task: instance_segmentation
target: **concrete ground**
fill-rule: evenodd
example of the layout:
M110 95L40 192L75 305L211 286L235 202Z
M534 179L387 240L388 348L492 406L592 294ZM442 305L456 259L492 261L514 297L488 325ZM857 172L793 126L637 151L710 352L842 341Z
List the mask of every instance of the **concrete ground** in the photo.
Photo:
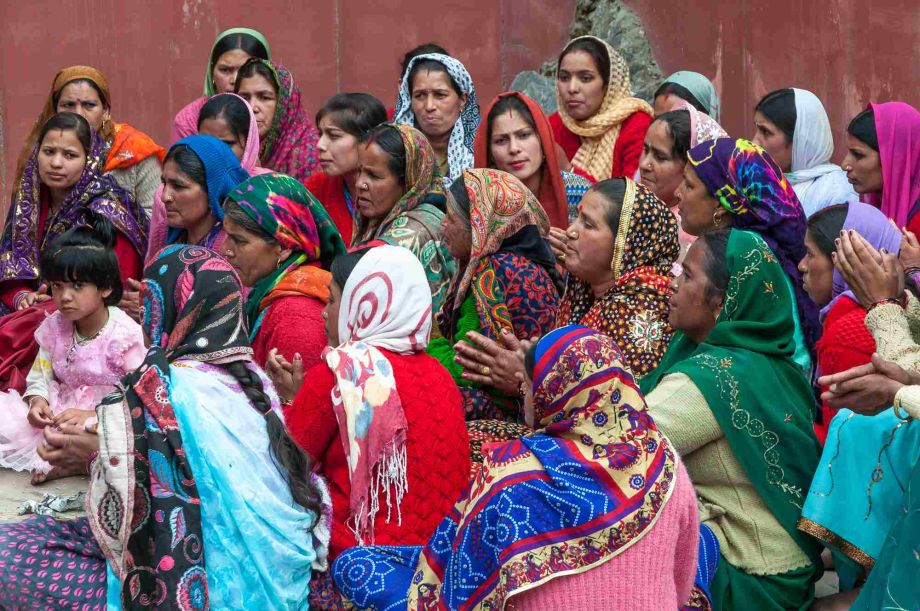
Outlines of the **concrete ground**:
M87 489L88 478L84 476L77 476L55 480L36 486L30 484L30 472L17 472L6 469L0 469L0 522L19 521L29 516L17 516L17 511L22 502L28 500L40 500L46 492L61 496L68 496ZM69 511L59 515L64 518L72 518L82 515L83 511Z

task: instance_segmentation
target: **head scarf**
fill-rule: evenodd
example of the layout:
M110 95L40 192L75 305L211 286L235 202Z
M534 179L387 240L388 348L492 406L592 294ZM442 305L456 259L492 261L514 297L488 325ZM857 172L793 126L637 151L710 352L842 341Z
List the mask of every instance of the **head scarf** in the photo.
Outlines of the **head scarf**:
M746 475L775 518L811 559L816 570L820 565L820 548L815 541L797 530L796 525L821 453L813 428L814 402L811 386L801 370L793 361L795 324L791 313L793 296L788 290L774 252L760 236L753 232L731 229L727 244L726 263L730 276L724 303L716 324L704 342L697 344L680 332L676 332L659 367L641 381L642 392L647 395L665 375L679 372L688 376L703 395Z
M222 201L232 189L249 177L248 173L241 167L240 162L229 147L223 142L211 136L201 135L194 135L182 139L171 146L170 151L179 146L185 146L192 150L204 165L209 206L211 212L217 221L221 221L223 217ZM169 228L167 235L167 242L171 244L180 238L184 230L177 228Z
M284 67L266 60L258 60L272 71L278 90L277 104L271 126L261 145L260 159L263 166L277 172L292 176L302 182L320 169L316 147L319 137L312 120L303 108L301 100L301 90L294 82L292 74Z
M269 44L266 38L259 32L253 29L245 28L231 28L220 33L215 39L208 57L208 62L207 69L204 80L204 91L203 95L208 98L216 94L216 90L213 81L213 72L214 66L212 60L213 51L222 39L235 34L246 34L253 37L261 43L265 49L269 59L271 58L271 54Z
M336 380L332 395L332 403L348 465L351 484L349 521L359 545L374 540L374 522L380 503L380 489L385 493L388 510L395 505L396 519L400 520L400 503L407 489L405 445L407 426L392 367L381 349L403 354L413 354L424 351L428 343L431 327L432 303L425 272L418 260L409 250L391 245L370 248L351 273L342 290L338 328L340 345L325 352L324 357Z
M221 93L212 97L231 96L237 99L244 104L249 115L249 127L246 139L246 143L240 163L243 169L253 176L270 172L272 171L258 166L260 147L260 139L256 119L251 106L245 99L234 93ZM196 118L196 123L192 133L197 135L198 131L198 122L200 122L200 108Z
M249 294L245 308L251 338L258 332L260 315L272 301L292 293L297 294L298 285L306 290L301 293L328 301L328 269L335 257L345 252L345 246L332 221L320 202L297 180L287 175L272 173L253 177L243 182L228 194L228 198L238 204L241 209L284 249L292 249L292 254L278 265L274 271L257 282ZM302 267L306 268L295 278L290 278L279 291L285 295L272 295L288 275Z
M623 353L623 361L637 379L655 368L665 351L671 334L668 322L670 273L680 249L677 222L669 207L656 197L647 188L625 178L627 184L618 227L613 229L615 242L611 265L616 284L602 296L595 299L590 285L569 274L557 319L557 325L578 324L590 327L612 338Z
M869 194L863 198L866 202L877 206L900 227L905 227L920 209L920 111L906 103L893 101L879 104L870 104L874 113L883 181L883 189L881 194Z
M685 100L681 100L672 106L671 110L683 110L687 111L690 117L690 149L701 143L721 138L728 137L727 133L717 121L710 116L697 110L694 106Z
M707 116L711 117L717 124L720 119L720 100L711 81L705 76L697 72L691 71L679 71L674 73L665 79L664 83L673 83L682 86L693 95L696 99L707 111Z
M566 128L581 137L581 146L572 161L572 165L585 171L599 181L611 178L614 149L622 123L635 112L643 112L649 115L653 115L652 107L645 101L632 96L629 68L625 60L611 45L599 38L592 36L584 36L571 40L569 45L578 40L590 39L600 43L607 50L610 66L609 79L606 93L600 108L594 115L582 121L577 120L570 116L557 89L557 103L559 115Z
M523 93L513 91L500 94L493 99L486 110L484 116L488 117L494 107L504 97L517 97L523 102L531 113L544 157L543 171L539 192L535 194L550 220L552 226L565 229L569 225L567 197L558 155L558 150L549 121L539 104ZM491 158L488 134L490 126L485 122L480 125L474 144L474 168L494 167L494 162Z
M43 202L38 157L40 143L35 143L13 196L0 245L0 280L33 280L38 278L41 252L66 231L82 222L84 210L92 210L109 219L118 231L128 239L142 257L146 250L148 226L147 213L111 177L97 175L91 152L80 176L55 214L49 214L43 233L39 239L39 224ZM94 150L98 150L100 138L93 133Z
M473 142L480 123L480 114L474 86L471 77L461 62L450 56L439 54L425 54L414 57L408 64L402 79L394 114L394 123L418 127L412 108L409 77L415 64L425 60L434 60L444 65L449 75L467 97L466 102L451 132L448 145L448 157L449 175L443 178L448 185L465 170L474 166Z
M734 227L754 231L761 235L776 255L791 281L795 293L796 303L804 329L805 340L810 351L821 334L817 307L804 290L798 264L805 255L804 241L806 228L805 214L791 186L780 168L764 149L755 143L742 139L720 138L698 145L689 151L688 156L690 163L710 194L731 214Z

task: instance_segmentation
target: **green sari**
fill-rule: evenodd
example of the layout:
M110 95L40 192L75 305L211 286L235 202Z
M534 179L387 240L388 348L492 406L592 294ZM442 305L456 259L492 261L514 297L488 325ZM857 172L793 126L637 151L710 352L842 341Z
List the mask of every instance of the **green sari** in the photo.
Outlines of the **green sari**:
M821 451L813 430L814 399L809 382L792 359L795 350L792 293L788 290L783 270L765 241L755 233L734 229L728 240L726 257L730 278L723 308L705 343L697 344L680 332L675 334L658 368L641 380L641 390L647 395L667 373L685 373L703 394L743 470L775 518L812 561L812 566L779 575L755 576L736 569L721 558L712 589L714 608L807 608L813 597L813 584L820 574L820 545L796 527Z

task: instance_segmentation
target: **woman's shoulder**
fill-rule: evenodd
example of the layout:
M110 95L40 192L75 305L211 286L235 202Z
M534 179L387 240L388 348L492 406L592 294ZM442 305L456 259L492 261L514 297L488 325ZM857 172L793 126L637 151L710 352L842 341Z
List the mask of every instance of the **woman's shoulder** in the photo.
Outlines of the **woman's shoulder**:
M308 191L316 197L322 200L324 196L328 196L335 193L341 192L344 180L341 176L330 176L323 171L319 171L312 174L305 180L304 184Z
M819 351L824 348L845 346L853 350L868 349L870 354L874 351L875 343L872 335L866 326L865 321L867 312L858 302L847 296L841 296L830 309L825 316L822 336L818 343Z
M115 134L106 161L104 170L105 172L132 167L148 159L153 158L160 164L165 157L165 149L154 141L152 137L130 125L126 123L117 123L115 127Z

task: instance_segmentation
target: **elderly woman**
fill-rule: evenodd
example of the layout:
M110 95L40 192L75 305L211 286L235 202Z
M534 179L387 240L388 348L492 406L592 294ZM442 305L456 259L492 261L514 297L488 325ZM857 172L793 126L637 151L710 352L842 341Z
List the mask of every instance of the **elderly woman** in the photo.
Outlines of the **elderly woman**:
M101 137L94 141L92 154L93 162L98 164L94 171L98 174L109 174L147 213L151 209L155 191L160 181L160 173L165 151L148 136L126 123L114 122L111 117L112 99L107 80L101 72L89 66L73 66L60 70L56 75L42 111L35 123L20 155L13 184L19 183L34 148L39 140L38 135L44 124L57 112L73 112L85 117L92 130Z
M326 345L322 312L328 300L329 268L334 257L345 252L345 247L331 220L317 200L295 178L273 173L250 178L233 189L224 201L223 227L227 237L221 252L238 273L244 286L251 288L245 306L248 328L256 362L263 365L272 350L277 351L289 361L301 361L306 369L320 362L320 354Z
M685 102L698 111L709 116L717 123L720 119L720 100L711 81L705 76L697 72L682 70L674 73L665 79L653 95L654 114L657 117L680 106L681 102Z
M793 361L793 293L783 280L785 273L773 252L758 234L735 229L708 231L690 247L681 276L674 280L669 320L676 332L660 366L640 382L652 417L684 460L700 501L701 521L716 534L721 552L711 589L713 609L806 609L814 597L814 581L821 568L819 545L795 528L820 452L813 430L813 395L809 381Z
M233 269L213 252L199 247L171 246L146 269L143 295L145 311L144 330L153 343L141 367L124 379L122 389L97 407L98 424L70 435L49 429L41 454L53 464L69 453L91 464L86 517L65 522L44 516L0 528L0 548L19 550L28 541L28 551L0 555L0 603L5 607L100 608L104 605L133 608L172 604L191 608L300 608L308 596L311 567L325 565L324 529L317 524L323 501L321 484L312 477L309 459L293 444L284 426L277 397L264 373L250 361L252 353L244 328L241 288ZM60 567L58 571L33 571L44 563Z
M465 170L474 167L473 144L480 121L480 114L474 86L471 77L461 62L450 56L437 53L424 53L411 58L405 70L400 87L394 117L394 123L415 127L425 135L432 147L442 176L447 186Z

